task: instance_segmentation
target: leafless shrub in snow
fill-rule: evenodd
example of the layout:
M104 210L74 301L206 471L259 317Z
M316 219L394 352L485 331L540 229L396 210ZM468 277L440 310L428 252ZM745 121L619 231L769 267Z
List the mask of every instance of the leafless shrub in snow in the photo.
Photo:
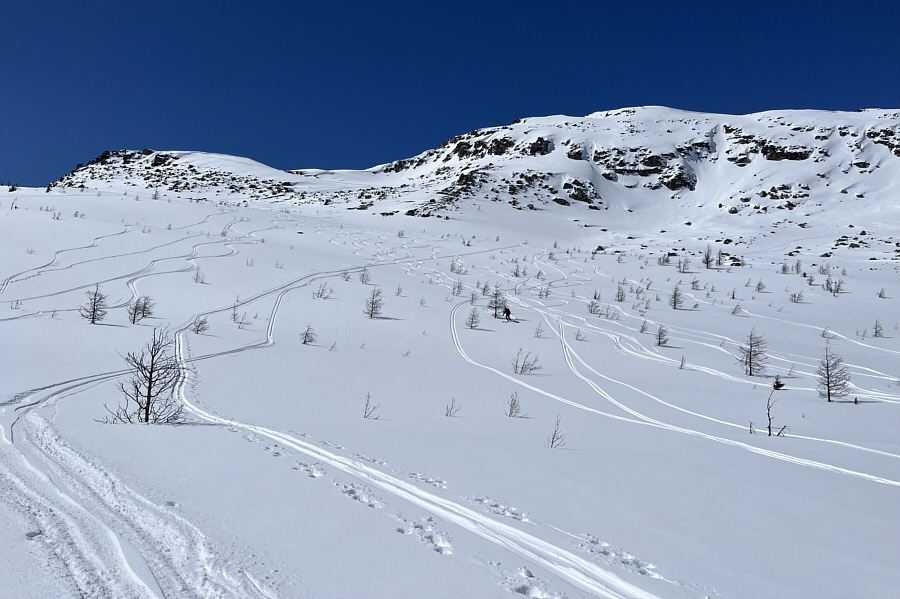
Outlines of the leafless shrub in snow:
M316 340L317 336L312 327L308 324L305 330L299 334L303 345L308 345L314 343Z
M458 414L462 407L456 402L455 398L451 397L451 403L446 405L444 413L445 417L454 417Z
M334 290L327 283L323 282L319 286L312 294L313 299L329 299Z
M550 448L557 448L565 446L565 436L561 433L560 426L561 420L559 415L557 415L553 431L547 441L547 446Z
M206 317L200 317L190 326L191 330L196 334L200 334L205 332L209 330L209 326L208 321Z
M366 392L366 396L364 410L364 419L369 419L376 420L381 417L374 413L381 407L381 404L373 404L371 400L371 396L370 392Z
M518 352L511 362L515 374L529 374L541 369L542 368L538 363L538 355L535 354L532 358L532 352L527 352L523 357L523 349L519 348Z
M511 395L507 403L508 407L505 416L512 418L526 418L527 414L522 412L521 404L517 392L514 391Z

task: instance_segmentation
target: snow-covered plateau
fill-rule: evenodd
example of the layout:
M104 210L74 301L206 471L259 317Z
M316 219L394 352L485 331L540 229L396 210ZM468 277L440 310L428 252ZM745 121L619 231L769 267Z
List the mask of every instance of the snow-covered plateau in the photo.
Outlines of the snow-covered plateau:
M575 117L530 118L462 135L418 156L361 171L277 170L247 159L198 152L139 150L106 152L44 188L0 188L0 598L439 598L448 597L623 598L891 598L900 584L900 110L782 111L732 117L643 107ZM155 332L171 341L162 363L176 368L170 399L183 411L180 424L113 424L130 388L127 358L150 342ZM833 402L822 397L826 350L850 380L832 379ZM105 318L85 319L90 296L105 300ZM747 364L751 331L762 344Z

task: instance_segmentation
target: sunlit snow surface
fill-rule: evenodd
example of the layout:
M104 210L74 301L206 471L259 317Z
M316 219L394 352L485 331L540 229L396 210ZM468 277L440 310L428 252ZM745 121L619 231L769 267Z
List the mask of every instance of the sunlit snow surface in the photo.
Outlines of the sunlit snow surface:
M770 113L738 122L747 134L785 136L783 146L823 147L829 156L777 161L753 154L745 167L729 162L723 117L650 108L624 115L531 119L482 137L510 135L518 145L553 138L548 154L459 157L452 143L405 171L283 173L245 159L169 151L170 164L152 167L153 153L130 175L117 159L70 176L71 188L0 190L0 553L2 597L697 597L890 597L900 588L900 275L898 269L900 159L866 132L899 128L895 113ZM185 377L177 390L188 416L183 426L110 425L98 423L120 402L125 354L147 343L153 327L168 327ZM604 178L593 151L640 146L662 156L674 144L709 139L719 160L693 156L696 190L651 189L639 174ZM530 170L560 197L568 180L591 181L598 193L594 211L583 201L561 206L540 186L512 194L498 183ZM815 373L827 342L853 374L850 394L837 403L819 398ZM425 218L405 216L459 178L481 167L489 180ZM735 357L753 327L769 342L766 376L748 377ZM78 315L86 292L98 284L111 305L107 318L93 327ZM514 320L494 319L485 285L504 291ZM153 317L131 325L125 309L145 294L156 303ZM540 370L518 375L510 364L520 348L539 357ZM776 374L785 383L772 410L774 437L766 436L766 406ZM385 302L380 318L366 318L364 302L377 285ZM795 208L756 194L788 184ZM707 246L728 253L722 266L705 267L700 258ZM515 391L527 418L504 415ZM558 415L565 445L546 447ZM516 210L509 200L530 193L535 209ZM685 296L681 310L667 302L676 283ZM168 172L168 182L154 189L143 176ZM585 146L585 161L566 156L575 142ZM821 287L829 277L844 284L836 296ZM205 316L210 331L195 335L189 326ZM306 346L299 335L309 324L318 337ZM654 344L660 324L668 328L668 344ZM363 419L367 392L378 409ZM473 307L481 320L473 329L465 325ZM444 416L453 399L460 412Z

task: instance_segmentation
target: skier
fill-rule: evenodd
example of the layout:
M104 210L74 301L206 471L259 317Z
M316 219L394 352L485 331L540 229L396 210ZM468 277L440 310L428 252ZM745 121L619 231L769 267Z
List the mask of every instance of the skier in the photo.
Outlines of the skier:
M512 321L511 316L511 312L509 307L505 307L504 310L504 316L507 322L511 322Z

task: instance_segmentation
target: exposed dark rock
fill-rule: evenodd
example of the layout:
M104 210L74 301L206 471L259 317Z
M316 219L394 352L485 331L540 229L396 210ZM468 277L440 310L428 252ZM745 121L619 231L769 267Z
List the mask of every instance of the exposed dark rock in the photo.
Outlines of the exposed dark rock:
M691 172L686 172L684 166L678 165L675 167L670 167L660 177L660 182L672 191L679 189L686 188L692 191L695 189L697 181L696 176Z
M503 137L492 140L487 151L492 155L501 155L514 146L514 142L511 138Z
M535 141L527 145L527 153L532 156L537 155L547 155L551 150L551 144L550 140L546 140L542 137L538 137Z
M583 160L583 150L580 145L576 145L569 149L567 153L567 157L574 160Z
M174 157L164 154L159 153L155 155L153 160L151 164L152 167L159 167L168 164Z
M761 152L766 159L771 161L792 160L805 160L810 157L813 151L812 149L801 147L783 147L772 144L766 144L761 147Z

